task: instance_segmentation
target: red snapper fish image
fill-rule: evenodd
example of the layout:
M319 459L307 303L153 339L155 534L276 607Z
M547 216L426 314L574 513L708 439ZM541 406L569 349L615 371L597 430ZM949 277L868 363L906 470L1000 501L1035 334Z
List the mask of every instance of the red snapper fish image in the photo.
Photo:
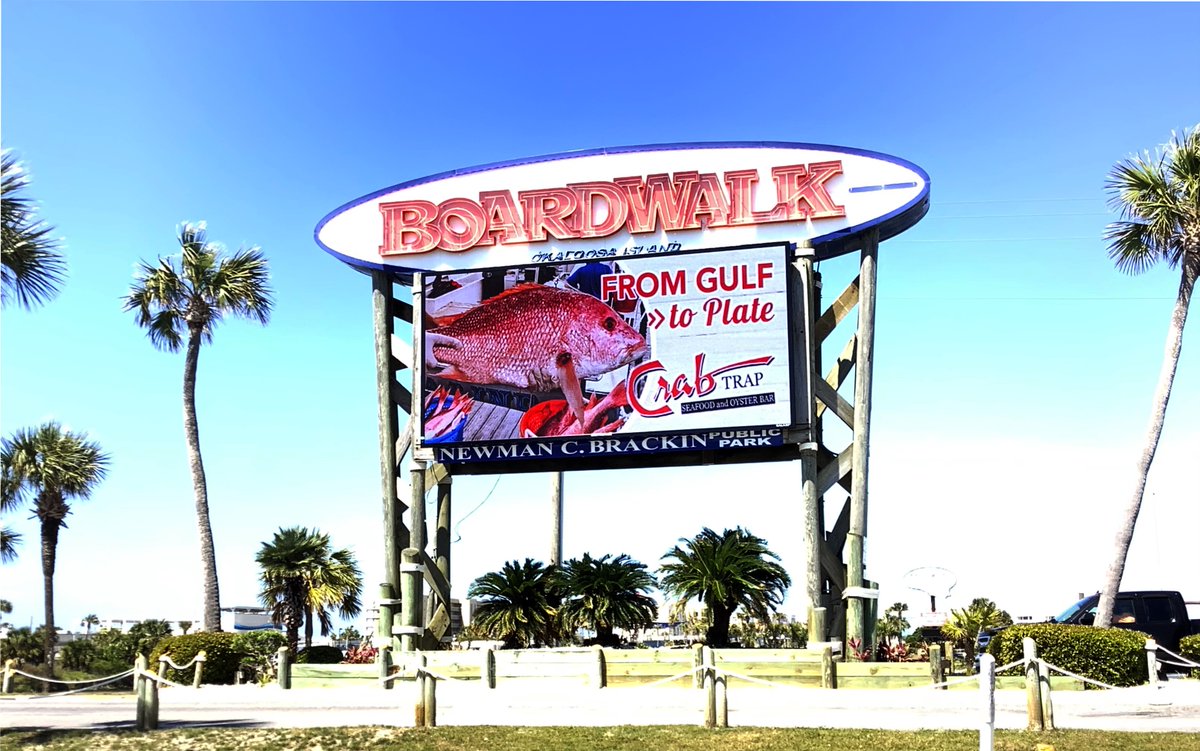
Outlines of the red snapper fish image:
M459 317L426 330L425 341L426 374L444 379L483 385L502 385L533 392L549 392L560 388L577 420L583 424L585 406L579 379L595 377L631 363L646 353L645 340L606 304L588 294L535 284L523 284L489 299Z

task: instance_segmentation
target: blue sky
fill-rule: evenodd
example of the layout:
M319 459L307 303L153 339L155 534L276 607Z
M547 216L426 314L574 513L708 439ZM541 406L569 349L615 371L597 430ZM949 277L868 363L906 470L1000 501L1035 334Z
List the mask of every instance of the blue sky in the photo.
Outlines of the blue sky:
M5 435L53 417L96 438L114 456L111 474L90 500L78 504L59 543L57 621L68 626L89 612L104 618L200 618L201 589L192 497L181 425L182 356L156 352L120 305L137 261L175 252L174 229L181 220L207 220L211 238L231 246L260 245L270 260L278 307L268 328L229 320L201 356L198 398L223 605L252 604L257 594L253 553L280 525L316 526L359 554L372 596L382 554L369 280L320 250L312 240L316 222L341 204L375 190L448 169L573 149L682 141L783 140L865 148L911 160L931 174L931 211L919 225L881 248L868 571L887 601L923 601L900 580L913 566L941 565L957 573L956 601L987 595L1015 614L1047 615L1100 586L1146 422L1178 276L1163 268L1133 279L1117 272L1105 255L1103 179L1114 162L1200 120L1194 37L1200 6L1192 4L508 3L67 2L8 0L2 10L2 142L26 160L44 217L64 236L71 275L59 298L37 311L3 310L0 427ZM765 537L802 582L803 554L798 464L571 474L566 479L566 554L625 552L653 566L681 535L740 524ZM1179 588L1200 597L1200 492L1193 459L1200 453L1200 359L1187 344L1126 581L1127 586ZM455 483L454 587L460 597L473 578L514 558L549 555L548 476L464 477ZM13 601L17 626L41 621L37 528L21 512L3 520L26 534L20 561L0 571L0 596ZM837 290L854 275L850 263L832 260L821 269ZM797 590L784 609L804 614Z

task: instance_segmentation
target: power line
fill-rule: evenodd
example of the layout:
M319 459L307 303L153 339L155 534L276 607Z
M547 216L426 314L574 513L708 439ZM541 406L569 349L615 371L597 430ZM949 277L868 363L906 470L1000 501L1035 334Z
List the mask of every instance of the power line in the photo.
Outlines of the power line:
M489 500L499 483L503 475L497 475L496 480L492 487L482 501L455 524L454 531L456 538L452 543L457 543L461 541L461 535L459 529L462 523L480 508Z

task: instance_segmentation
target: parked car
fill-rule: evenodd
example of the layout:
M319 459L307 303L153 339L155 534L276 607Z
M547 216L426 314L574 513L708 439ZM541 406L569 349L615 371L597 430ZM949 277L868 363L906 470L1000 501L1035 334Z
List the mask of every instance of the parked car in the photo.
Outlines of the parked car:
M1174 591L1132 591L1118 593L1114 602L1112 626L1148 633L1159 645L1173 652L1178 652L1181 638L1200 633L1200 620L1189 620L1186 602L1181 593ZM1050 621L1064 624L1092 625L1095 620L1099 597L1097 593L1076 602Z

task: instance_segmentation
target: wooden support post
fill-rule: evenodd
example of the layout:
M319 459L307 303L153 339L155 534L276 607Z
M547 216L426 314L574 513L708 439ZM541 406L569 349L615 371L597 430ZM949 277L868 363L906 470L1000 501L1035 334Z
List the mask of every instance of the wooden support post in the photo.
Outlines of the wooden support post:
M549 559L550 565L558 566L562 564L563 536L563 487L564 473L559 471L551 473L551 512L552 526L551 549Z
M452 507L452 477L448 475L437 483L437 517L436 536L434 542L434 557L436 567L446 582L451 582L451 529ZM448 598L444 605L449 614L451 604Z
M148 663L146 656L140 654L135 658L134 686L136 698L135 719L135 728L139 731L147 731L147 680L145 674Z
M385 582L380 584L379 595L379 617L377 623L376 638L380 648L387 646L392 646L392 636L395 619L396 590L391 583Z
M286 690L291 688L291 658L289 648L285 646L278 649L277 656L278 673L277 678L280 688Z
M392 650L389 644L385 644L378 649L377 656L377 664L379 679L384 690L392 690L394 681L390 680L392 664ZM390 643L390 635L388 640Z
M864 587L864 550L866 533L869 448L875 323L876 267L878 244L878 230L872 230L865 236L860 258L860 283L855 382L854 431L852 446L853 470L850 504L850 522L847 538L847 589ZM846 642L856 639L865 646L866 629L863 599L858 595L847 598L846 625Z
M372 298L376 369L381 485L384 541L384 572L386 582L394 592L399 590L399 550L406 544L405 535L397 533L403 528L402 511L397 493L397 468L400 457L395 453L399 429L397 408L392 399L392 387L395 379L391 351L391 341L394 328L394 321L391 311L393 296L393 281L385 271L373 271L372 276ZM390 632L386 638L391 641Z
M1036 642L1031 638L1026 636L1022 641L1025 664L1025 677L1027 700L1028 730L1041 731L1045 729L1040 692L1041 686L1038 675Z
M606 661L603 649L600 645L593 646L594 656L593 670L590 676L590 683L594 688L601 689L607 687L607 678Z
M818 608L825 604L822 601L823 591L821 569L821 547L824 540L824 533L820 525L820 510L821 496L817 487L817 444L813 441L800 445L801 494L804 507L804 537L807 559L805 573L805 593L812 608ZM813 620L810 616L809 641L827 641L827 634L823 632L814 633Z
M158 676L164 679L166 678L168 666L168 655L162 655L158 662Z
M158 675L151 674L145 678L144 684L145 694L145 730L157 730L159 723L159 686Z
M827 616L827 609L824 607L812 607L810 611L808 629L808 641L812 643L828 641Z
M979 744L980 751L993 751L996 707L995 700L995 658L988 653L980 656L980 672L978 677L983 715L982 722L980 727Z
M423 566L420 562L421 558L419 549L411 547L403 550L401 554L401 623L399 627L393 627L393 632L400 635L401 650L407 652L416 651L420 637L424 632L419 622L422 610Z
M484 685L489 689L496 689L496 664L494 651L490 648L483 650L483 658L481 666L481 678Z
M0 691L4 694L12 693L12 682L13 682L15 659L7 659L4 664L3 682Z
M196 656L195 668L193 680L193 688L201 688L203 667L206 660L206 652L202 649Z
M1145 646L1148 671L1148 681L1150 686L1156 686L1158 679L1157 654L1157 645L1155 639L1148 638Z
M945 682L945 675L944 664L942 656L942 647L937 644L931 644L929 648L929 653L931 676L931 681L934 686ZM946 686L940 686L941 689L946 689Z
M715 674L715 660L712 648L704 646L700 649L703 668L701 672L705 696L704 726L708 728L717 727L717 704Z

